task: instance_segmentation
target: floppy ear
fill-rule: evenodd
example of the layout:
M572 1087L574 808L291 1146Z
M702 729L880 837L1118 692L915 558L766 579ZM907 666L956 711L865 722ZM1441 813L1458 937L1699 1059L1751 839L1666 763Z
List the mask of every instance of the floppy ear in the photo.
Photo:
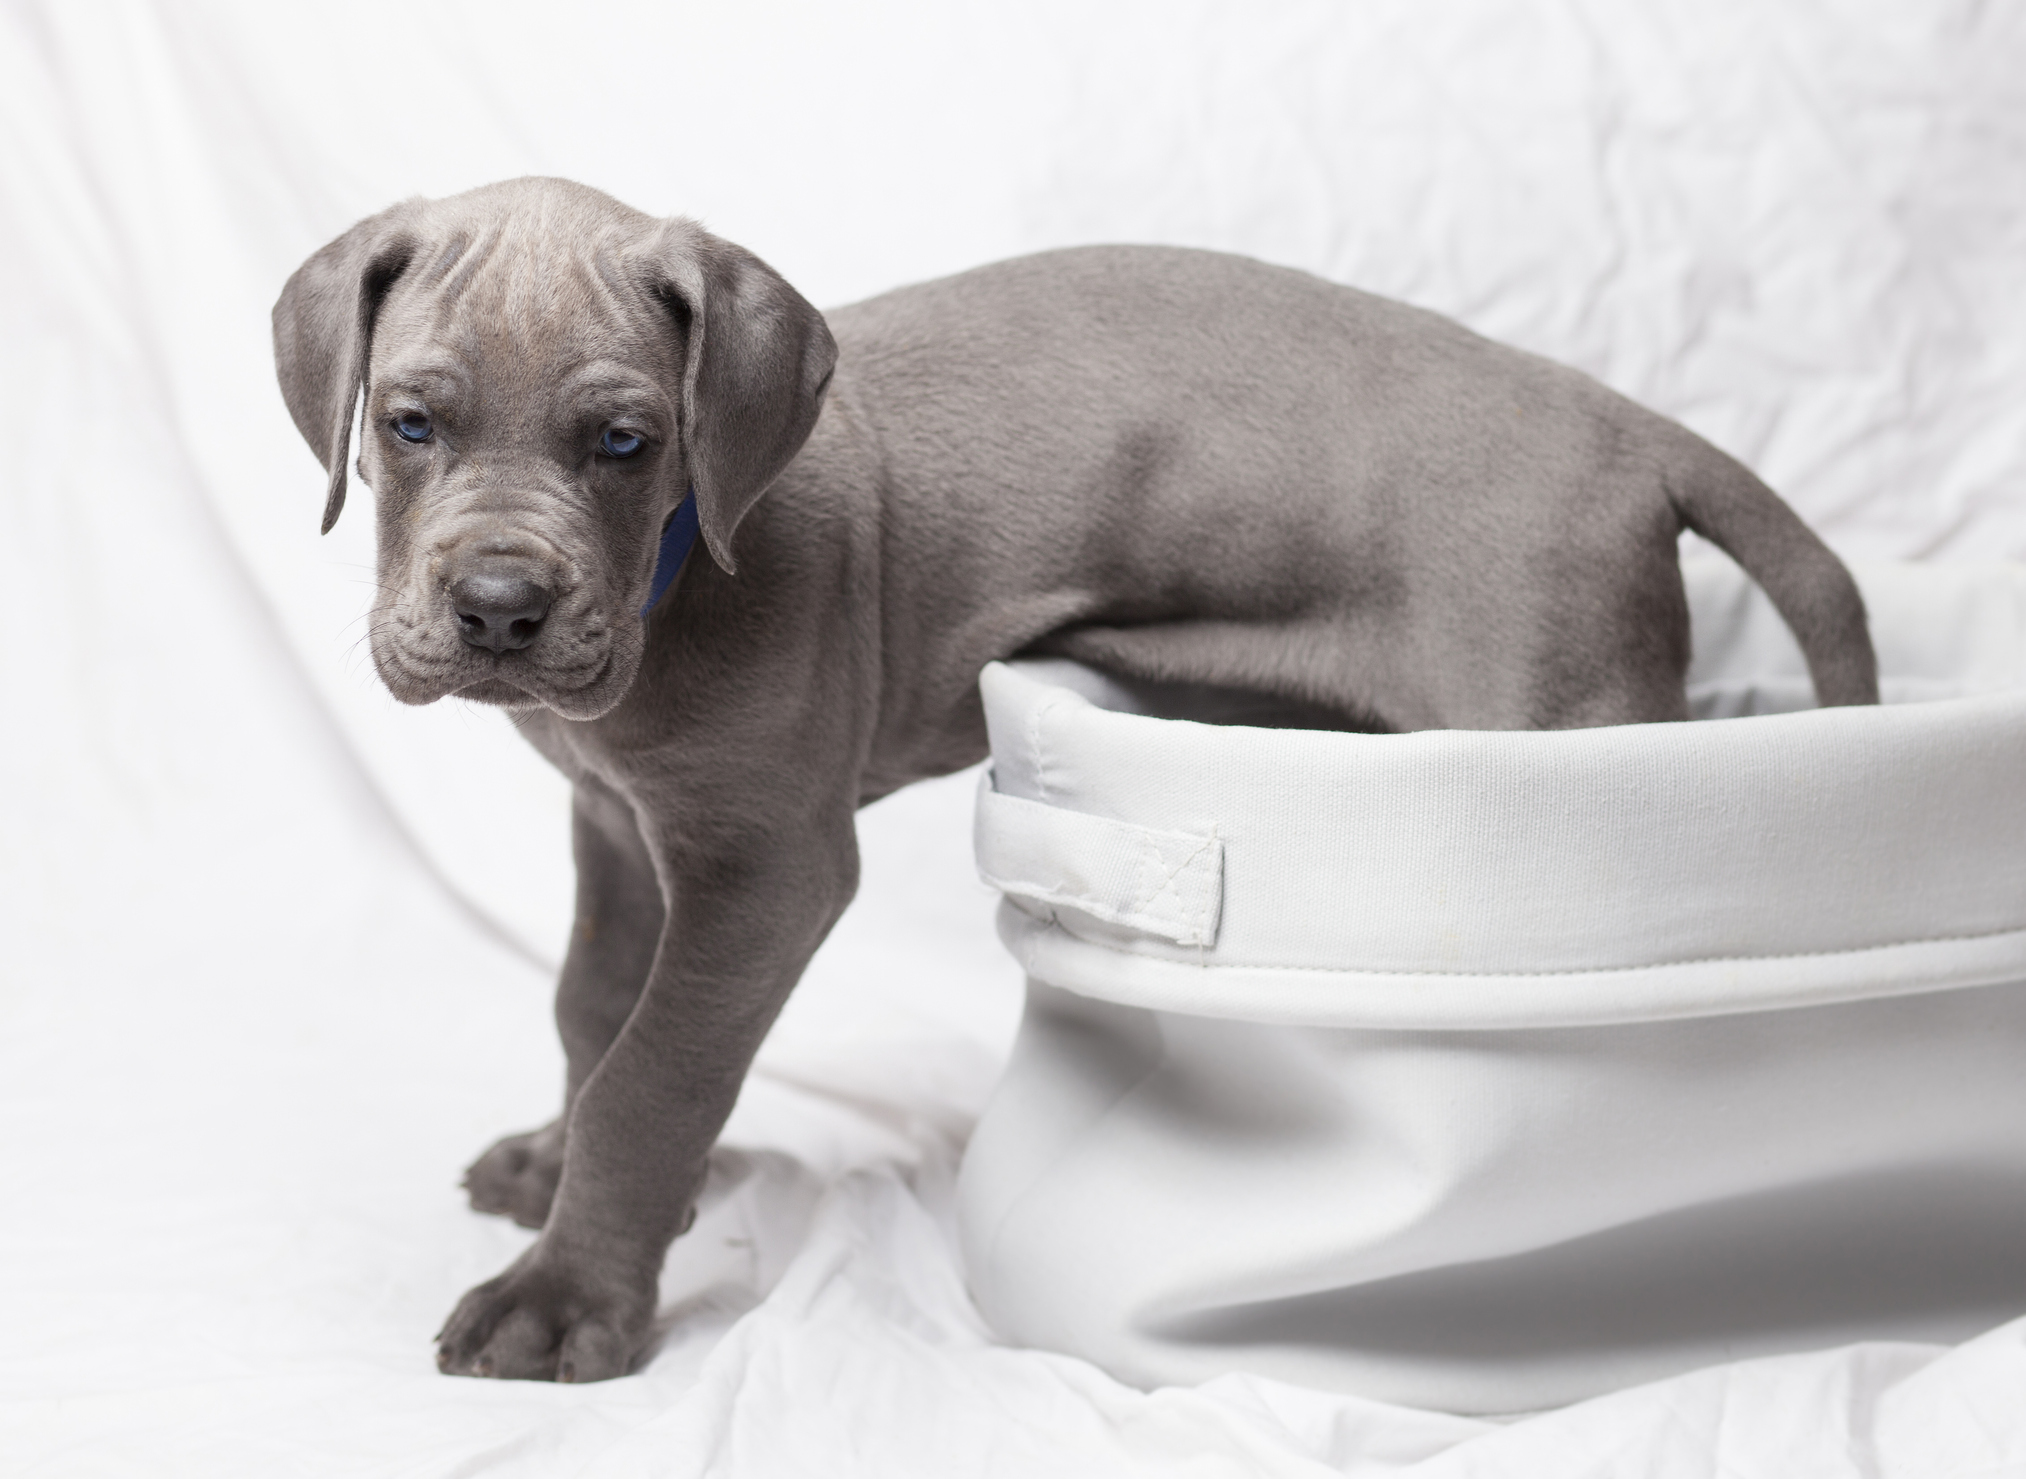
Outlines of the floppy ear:
M417 248L409 226L416 202L408 202L363 220L309 258L290 278L271 312L276 364L282 394L295 423L330 475L321 532L330 532L345 502L350 435L354 409L367 371L374 318L387 290L408 266Z
M836 345L821 314L764 261L681 217L665 223L653 253L654 288L684 331L686 349L680 405L681 429L702 535L714 561L728 573L735 569L730 547L735 527L800 449L815 424L836 358Z

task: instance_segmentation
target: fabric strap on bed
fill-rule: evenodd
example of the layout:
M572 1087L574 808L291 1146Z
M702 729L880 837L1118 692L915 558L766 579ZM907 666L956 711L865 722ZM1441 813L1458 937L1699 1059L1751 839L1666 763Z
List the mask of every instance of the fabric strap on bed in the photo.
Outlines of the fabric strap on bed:
M994 789L989 772L979 787L975 831L979 872L986 883L1029 904L1071 907L1105 921L1154 935L1183 946L1210 947L1216 942L1222 900L1223 844L1214 837L1143 827L1002 794Z

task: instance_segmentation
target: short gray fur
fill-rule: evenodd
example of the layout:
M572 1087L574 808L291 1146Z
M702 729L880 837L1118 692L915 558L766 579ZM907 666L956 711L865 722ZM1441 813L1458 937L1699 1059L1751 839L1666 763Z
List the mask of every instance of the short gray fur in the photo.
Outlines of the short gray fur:
M574 781L578 914L556 1000L569 1069L561 1118L492 1147L467 1175L472 1204L543 1229L526 1254L459 1304L438 1341L445 1372L583 1381L620 1375L646 1346L665 1247L687 1224L711 1149L769 1024L857 885L854 809L910 781L970 765L987 752L976 678L986 661L1032 651L1074 656L1138 682L1180 685L1238 717L1380 729L1565 727L1684 719L1689 633L1675 544L1685 526L1726 548L1765 588L1800 639L1823 703L1875 702L1875 666L1860 595L1841 564L1759 480L1699 438L1570 370L1490 342L1440 317L1278 267L1196 250L1100 246L1015 259L821 315L758 258L682 219L656 220L565 180L523 179L376 214L317 253L289 280L273 313L279 380L295 422L330 473L325 528L341 511L353 408L365 396L358 471L378 500L379 581L370 634L377 671L404 703L458 696L510 707L524 735ZM537 636L505 651L463 639L448 588L473 572L544 593ZM648 621L639 619L664 523L693 483L704 545ZM646 438L626 461L596 451L615 426ZM393 431L402 413L426 412L435 431L417 444Z

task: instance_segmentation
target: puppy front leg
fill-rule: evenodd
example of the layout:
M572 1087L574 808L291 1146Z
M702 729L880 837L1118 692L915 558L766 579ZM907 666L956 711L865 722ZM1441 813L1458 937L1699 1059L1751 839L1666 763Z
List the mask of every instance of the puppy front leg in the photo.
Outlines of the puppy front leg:
M685 1226L705 1174L707 1155L735 1102L747 1068L788 993L855 888L858 859L848 811L824 825L705 849L660 847L669 908L658 951L640 1000L571 1105L561 1179L542 1236L511 1267L464 1297L439 1338L439 1369L459 1374L587 1381L622 1375L649 1337L659 1273L668 1243Z
M508 1216L525 1227L540 1228L546 1221L562 1169L566 1122L573 1101L628 1018L645 984L663 929L666 911L653 863L629 801L594 777L583 776L575 784L572 813L573 853L576 871L576 916L557 990L555 1016L568 1063L562 1115L541 1129L503 1137L468 1168L463 1181L474 1210Z

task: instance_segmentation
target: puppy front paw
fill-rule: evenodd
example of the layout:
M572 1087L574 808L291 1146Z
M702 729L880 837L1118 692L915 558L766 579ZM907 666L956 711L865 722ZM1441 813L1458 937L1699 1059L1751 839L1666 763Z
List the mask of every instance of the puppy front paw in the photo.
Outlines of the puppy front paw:
M540 1129L501 1138L465 1171L463 1182L472 1207L479 1212L506 1216L523 1226L539 1230L546 1222L562 1170L564 1145L563 1121L559 1119Z
M547 1256L539 1242L499 1276L476 1287L463 1297L438 1337L438 1366L443 1373L497 1378L587 1382L622 1376L647 1340L654 1310L655 1282L584 1275Z

